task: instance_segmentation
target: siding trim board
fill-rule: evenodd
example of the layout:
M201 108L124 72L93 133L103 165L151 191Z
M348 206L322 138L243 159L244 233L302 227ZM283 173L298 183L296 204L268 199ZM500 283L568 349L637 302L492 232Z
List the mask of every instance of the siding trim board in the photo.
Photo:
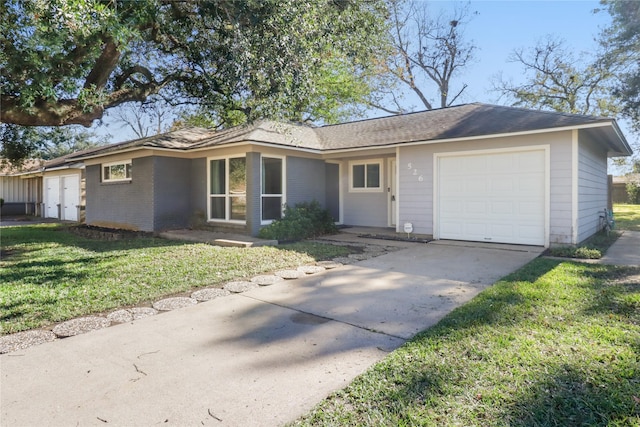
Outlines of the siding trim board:
M572 207L571 229L572 231L571 243L574 244L578 243L578 209L579 197L578 193L579 179L579 147L578 130L573 130L571 136L571 185Z

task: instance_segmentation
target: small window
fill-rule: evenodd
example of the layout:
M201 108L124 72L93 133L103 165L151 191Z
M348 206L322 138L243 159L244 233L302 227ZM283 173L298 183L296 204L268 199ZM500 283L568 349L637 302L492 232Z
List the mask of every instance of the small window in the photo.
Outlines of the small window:
M130 181L132 176L131 172L132 170L132 163L129 159L129 161L107 164L103 165L102 170L102 181L105 182Z
M381 183L382 179L381 168L382 162L378 160L375 161L351 163L351 168L350 191L381 191L382 187Z

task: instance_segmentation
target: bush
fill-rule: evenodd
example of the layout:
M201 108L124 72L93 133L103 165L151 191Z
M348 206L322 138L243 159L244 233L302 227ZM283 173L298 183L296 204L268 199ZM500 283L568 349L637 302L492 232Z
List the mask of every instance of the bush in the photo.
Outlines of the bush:
M639 202L640 190L640 185L636 182L631 181L626 184L626 190L629 204L636 204Z
M275 239L281 241L295 241L327 234L332 234L338 232L334 220L326 209L322 209L319 202L315 201L296 204L294 208L286 207L283 218L275 221L271 224L261 229L258 236L265 239Z

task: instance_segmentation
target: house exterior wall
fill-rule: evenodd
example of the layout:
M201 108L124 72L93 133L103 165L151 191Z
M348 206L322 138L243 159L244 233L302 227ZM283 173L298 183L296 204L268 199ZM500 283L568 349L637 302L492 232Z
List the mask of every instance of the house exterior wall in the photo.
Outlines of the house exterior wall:
M577 218L578 230L576 243L581 242L597 232L600 222L599 217L607 206L608 187L607 172L607 152L585 133L579 131L578 146L578 197Z
M550 146L549 178L551 183L549 198L549 217L550 243L570 243L572 234L571 183L571 131L532 135L514 136L435 144L425 144L400 147L398 156L399 186L398 202L399 208L398 227L407 221L413 224L415 233L433 235L433 215L435 207L434 182L435 177L434 158L435 153L470 152L476 150L499 149L539 146Z
M391 156L387 155L377 155L374 157L355 157L341 163L342 165L341 190L344 194L343 201L343 224L352 225L378 227L387 227L389 222L388 213L388 194L386 189L389 184L388 160ZM365 161L374 160L381 160L380 170L381 172L381 191L370 191L363 192L350 190L351 170L351 162Z
M192 161L188 159L165 157L152 157L154 178L152 184L154 194L153 199L153 231L159 231L168 229L183 228L188 226L192 212L189 190L191 178L190 171Z
M191 212L190 221L190 225L200 225L206 223L207 215L207 203L208 199L207 194L207 158L197 158L191 160L190 173L190 182L191 184L188 190L190 199L190 206Z
M321 160L291 156L286 156L286 203L290 208L301 202L310 202L314 200L318 201L324 209L326 206L326 177L325 162Z
M154 231L153 195L154 160L151 156L132 159L132 181L108 183L101 182L101 164L86 166L87 194L86 223L90 225L121 229L148 231Z
M260 153L247 153L246 158L246 186L247 208L246 228L248 233L253 236L257 235L261 227L261 160Z

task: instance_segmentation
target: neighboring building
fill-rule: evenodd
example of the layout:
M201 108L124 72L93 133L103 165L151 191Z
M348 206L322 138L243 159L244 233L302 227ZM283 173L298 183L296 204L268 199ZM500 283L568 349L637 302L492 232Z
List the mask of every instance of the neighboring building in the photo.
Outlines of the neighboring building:
M614 176L612 179L612 199L613 203L640 203L640 200L630 201L629 196L627 190L627 183L633 182L640 186L640 174L634 173L636 174L630 174L623 176Z
M520 109L476 103L449 108L322 127L314 127L265 121L221 131L186 129L109 146L68 158L68 162L82 162L86 168L86 223L91 225L149 231L204 225L220 230L256 234L261 227L282 216L283 206L315 199L341 224L393 228L402 232L405 223L412 223L414 233L430 235L434 238L539 245L579 243L597 231L600 213L608 204L607 157L631 155L632 151L614 119Z
M16 215L40 215L42 196L42 178L40 173L40 169L42 161L30 159L19 167L15 167L4 161L0 162L0 198L3 199L3 206L1 212L1 216Z

